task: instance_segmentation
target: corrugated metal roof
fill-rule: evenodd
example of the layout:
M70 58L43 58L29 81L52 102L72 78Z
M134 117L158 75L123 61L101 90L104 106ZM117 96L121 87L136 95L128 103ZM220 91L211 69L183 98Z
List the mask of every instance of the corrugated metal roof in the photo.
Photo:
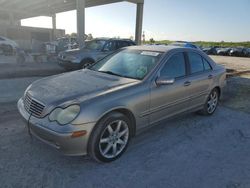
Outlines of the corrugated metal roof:
M0 12L12 13L16 19L20 19L37 16L49 16L55 13L57 13L76 9L76 0L0 0ZM107 4L111 3L115 3L119 2L126 1L134 3L142 3L145 1L143 0L86 0L86 7L90 7Z

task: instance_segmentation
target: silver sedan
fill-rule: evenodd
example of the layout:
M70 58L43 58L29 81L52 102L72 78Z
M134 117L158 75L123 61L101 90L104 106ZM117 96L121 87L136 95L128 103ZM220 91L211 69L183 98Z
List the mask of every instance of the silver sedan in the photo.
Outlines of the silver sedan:
M195 111L207 115L212 115L216 109L226 83L226 76L225 69L218 65L200 50L170 46L135 46L122 49L94 64L90 68L49 77L35 82L28 87L23 96L18 102L18 108L20 113L27 122L29 133L67 155L89 155L97 161L110 162L120 157L126 149L131 138L145 128L178 114Z

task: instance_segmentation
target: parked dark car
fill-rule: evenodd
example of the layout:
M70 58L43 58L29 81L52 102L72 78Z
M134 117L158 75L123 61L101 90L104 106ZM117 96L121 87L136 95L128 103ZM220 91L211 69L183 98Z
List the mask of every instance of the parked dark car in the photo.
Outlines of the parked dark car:
M243 56L246 57L250 57L250 48L244 48L243 51Z
M231 56L241 57L244 56L244 51L243 53L244 49L243 47L239 47L237 48L232 48L229 53L230 57Z
M217 51L216 55L220 55L225 56L229 55L229 53L231 49L232 48L217 48L216 51Z
M99 60L112 53L118 49L129 46L134 46L135 44L132 40L126 39L122 39L102 38L98 38L87 42L86 43L85 47L81 49L68 50L63 52L60 52L58 56L58 60L59 64L67 70L75 70L88 67L89 66Z
M172 46L176 46L189 48L200 49L199 47L194 44L190 42L182 41L176 41L176 42L169 44Z
M208 55L217 55L217 49L216 51L217 47L206 47L201 50Z

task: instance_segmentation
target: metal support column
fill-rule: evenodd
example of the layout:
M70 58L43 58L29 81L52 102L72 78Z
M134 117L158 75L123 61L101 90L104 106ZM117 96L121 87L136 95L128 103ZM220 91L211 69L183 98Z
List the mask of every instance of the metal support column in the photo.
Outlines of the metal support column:
M143 16L143 12L144 4L142 3L137 3L136 21L136 25L135 38L135 42L138 44L136 45L141 45L142 32Z
M82 47L85 45L84 39L85 31L85 6L86 2L85 1L87 0L76 0L77 19L77 37L78 35L79 46Z
M52 39L55 40L56 40L56 14L53 14L52 17Z

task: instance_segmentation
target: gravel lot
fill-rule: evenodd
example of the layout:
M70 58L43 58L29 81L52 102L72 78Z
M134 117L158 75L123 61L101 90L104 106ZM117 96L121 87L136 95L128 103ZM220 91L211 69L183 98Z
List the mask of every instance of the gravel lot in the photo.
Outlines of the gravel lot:
M174 120L165 122L141 134L132 141L128 150L123 157L119 160L109 164L98 164L87 158L79 157L66 157L61 155L51 148L36 140L32 141L28 135L24 124L17 113L13 111L12 113L0 118L1 123L0 130L0 177L1 187L153 187L212 188L233 188L237 187L242 188L250 188L250 165L249 161L250 151L250 131L249 126L250 118L249 114L235 111L220 107L213 117L206 117L190 114L178 118Z
M0 80L0 174L0 187L85 187L141 187L194 188L250 188L250 182L250 114L249 92L250 88L250 75L229 79L225 97L217 111L213 116L207 117L191 114L184 115L172 120L166 121L152 128L133 139L127 151L121 159L109 164L98 164L86 157L69 157L63 156L53 149L37 140L31 140L27 133L26 125L22 120L16 109L16 101L22 94L28 84L40 77L35 77Z

